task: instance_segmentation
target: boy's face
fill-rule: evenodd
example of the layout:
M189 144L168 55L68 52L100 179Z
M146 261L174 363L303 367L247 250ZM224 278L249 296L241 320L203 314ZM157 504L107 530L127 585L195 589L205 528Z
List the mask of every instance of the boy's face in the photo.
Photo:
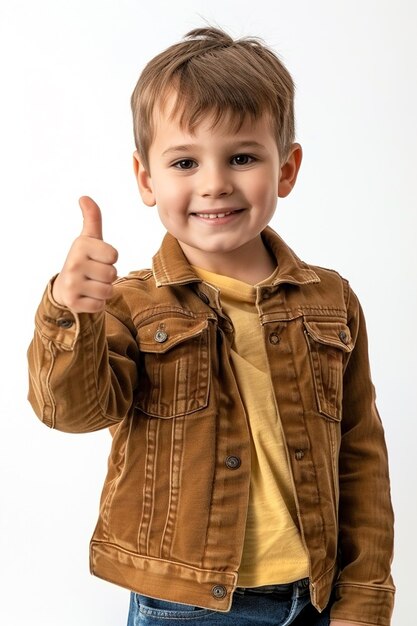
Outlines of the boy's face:
M183 130L175 119L170 119L169 112L158 111L154 140L149 151L149 174L140 163L136 154L135 169L143 201L150 206L157 205L161 221L165 227L179 242L190 263L213 271L219 267L219 260L222 256L233 257L236 263L248 263L248 254L252 255L264 249L260 234L270 221L275 211L278 195L287 195L290 190L280 189L281 169L277 145L268 116L253 122L247 119L238 132L231 132L227 119L213 129L210 118L202 122L193 133Z

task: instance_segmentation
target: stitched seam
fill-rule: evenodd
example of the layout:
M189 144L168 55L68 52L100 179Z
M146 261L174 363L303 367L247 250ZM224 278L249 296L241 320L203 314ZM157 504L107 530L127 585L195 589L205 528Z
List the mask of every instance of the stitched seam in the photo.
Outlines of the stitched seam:
M353 583L348 583L340 582L342 583L337 583L336 582L335 587L352 587L356 588L361 589L361 588L380 592L381 590L395 594L395 590L391 587L380 585L372 585Z
M318 498L319 506L320 517L322 526L322 530L325 540L326 545L328 544L327 533L325 523L323 518L322 505L322 500L320 491L317 479L317 470L312 452L311 440L308 431L305 419L305 412L303 406L302 415L303 423L304 427L305 435L308 439L309 443L309 450L311 457L311 463L314 470L317 498ZM299 378L297 375L295 379L296 381L300 399L304 396L301 392L299 382ZM298 372L295 366L294 357L294 353L295 352L291 351L291 358L294 372Z
M173 462L175 433L175 418L171 422L171 440L170 461L170 465L169 472L170 478L169 499L167 509L167 514L163 531L161 539L160 552L160 558L163 558L163 554L166 550L169 556L169 551L168 546L165 545L166 541L166 537L167 529L169 522L171 514L172 493L173 483Z
M148 516L147 510L148 508L148 500L147 491L149 471L150 461L150 438L151 420L148 419L146 433L146 454L144 472L143 497L142 514L138 531L138 552L141 553L146 554L147 537L147 531L146 524L150 523L145 521Z
M52 341L49 341L48 343L50 358L51 359L49 368L46 376L45 383L47 394L50 401L51 410L50 423L50 428L55 428L56 420L56 405L53 392L50 383L51 380L53 367L55 362L54 345Z
M150 547L152 524L155 512L155 499L156 477L157 470L158 452L158 443L161 420L156 420L156 427L154 435L154 453L153 458L151 482L152 488L150 500L150 511L148 523L147 537L147 541L146 546L147 550L146 553L150 555Z

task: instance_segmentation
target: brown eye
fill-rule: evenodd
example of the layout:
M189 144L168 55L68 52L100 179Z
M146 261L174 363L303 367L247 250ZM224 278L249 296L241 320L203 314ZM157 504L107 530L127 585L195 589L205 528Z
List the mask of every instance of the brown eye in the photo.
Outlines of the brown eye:
M235 156L231 159L232 164L242 166L247 165L253 162L254 158L248 155L244 154L240 154Z
M179 168L177 169L187 170L191 169L197 164L191 159L182 159L174 164L174 167Z

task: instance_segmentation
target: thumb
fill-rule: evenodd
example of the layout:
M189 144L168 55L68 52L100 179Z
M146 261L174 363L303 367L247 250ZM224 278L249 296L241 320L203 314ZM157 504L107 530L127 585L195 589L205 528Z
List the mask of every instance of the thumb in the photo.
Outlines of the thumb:
M102 240L103 239L102 230L102 218L100 209L93 199L87 196L83 196L79 199L79 203L83 216L83 228L81 234L82 236L86 236Z

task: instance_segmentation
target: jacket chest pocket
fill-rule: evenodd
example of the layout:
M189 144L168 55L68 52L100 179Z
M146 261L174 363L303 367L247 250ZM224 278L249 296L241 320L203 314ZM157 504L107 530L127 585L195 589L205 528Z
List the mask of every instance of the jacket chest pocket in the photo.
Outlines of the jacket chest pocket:
M169 418L186 415L206 407L208 403L210 363L209 354L209 336L208 321L179 317L165 318L153 321L138 329L138 339L141 352L141 362L139 376L140 385L136 405L141 411L152 417Z
M353 345L349 327L344 323L321 321L305 321L304 325L309 351L317 403L319 412L327 417L339 421L342 417L343 379L344 363L346 354L352 351Z

